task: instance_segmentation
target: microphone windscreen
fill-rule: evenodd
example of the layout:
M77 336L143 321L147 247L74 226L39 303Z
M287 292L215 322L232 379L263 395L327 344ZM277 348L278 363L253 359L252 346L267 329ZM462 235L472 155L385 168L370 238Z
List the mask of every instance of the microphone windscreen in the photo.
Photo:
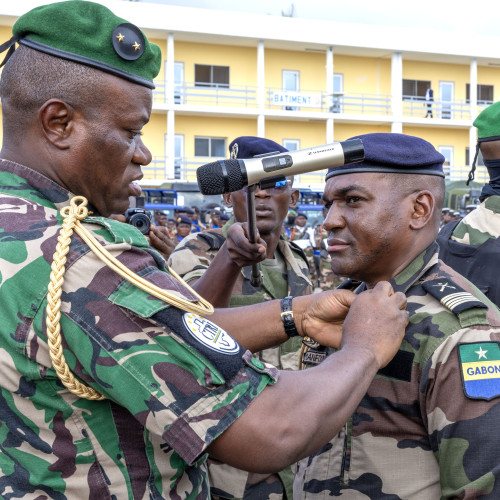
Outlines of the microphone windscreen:
M244 187L247 180L237 159L230 159L210 163L203 165L196 170L198 185L202 194L207 195L216 195L236 191Z

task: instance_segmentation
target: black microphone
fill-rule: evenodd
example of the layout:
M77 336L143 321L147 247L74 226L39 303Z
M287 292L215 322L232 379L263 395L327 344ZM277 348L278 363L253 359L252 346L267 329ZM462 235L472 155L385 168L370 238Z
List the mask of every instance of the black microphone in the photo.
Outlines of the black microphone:
M246 186L258 183L262 180L272 177L293 175L340 166L364 160L364 149L361 139L353 139L347 141L330 143L325 145L289 152L272 154L265 156L246 159L229 159L221 160L200 166L197 170L198 185L202 194L207 195L216 195L236 191Z

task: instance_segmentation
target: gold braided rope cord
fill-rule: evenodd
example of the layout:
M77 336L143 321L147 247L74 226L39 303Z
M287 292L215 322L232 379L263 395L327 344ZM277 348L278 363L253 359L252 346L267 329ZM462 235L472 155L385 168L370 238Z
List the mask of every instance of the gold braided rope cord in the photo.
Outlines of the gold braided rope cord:
M66 259L73 231L77 233L97 256L101 260L108 266L129 282L146 292L180 309L197 314L208 315L214 312L213 306L201 297L190 287L173 271L169 269L170 274L198 298L197 302L193 303L173 295L142 278L127 268L110 254L94 237L90 232L81 225L80 221L88 216L87 199L81 196L77 196L72 199L69 206L63 208L60 212L64 220L58 237L58 241L51 266L50 282L48 287L47 306L47 333L50 357L54 368L58 376L67 389L80 397L93 400L101 400L106 398L102 394L90 387L78 381L71 372L65 360L61 343L60 320L61 295L64 279Z

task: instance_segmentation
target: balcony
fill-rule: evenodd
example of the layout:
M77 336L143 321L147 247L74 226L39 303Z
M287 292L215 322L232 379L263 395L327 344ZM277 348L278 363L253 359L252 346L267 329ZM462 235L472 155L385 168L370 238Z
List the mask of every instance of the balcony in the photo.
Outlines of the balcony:
M264 114L286 116L286 112L297 112L305 117L309 115L324 115L324 119L333 117L363 119L359 117L383 116L390 121L392 114L392 96L387 94L376 94L347 92L328 93L322 90L302 90L298 92L284 91L280 88L264 87L263 100ZM248 113L254 115L259 110L258 87L247 85L236 86L220 85L206 86L192 83L176 84L174 90L174 109L178 110L199 108L205 111L209 108L218 108L213 110L218 113L224 113L224 108L235 110L242 114ZM468 100L441 101L437 98L432 104L433 119L465 121L471 120L471 106ZM403 118L424 118L427 112L427 104L424 97L403 95L402 102ZM155 82L156 86L153 95L153 104L159 109L168 105L165 80ZM477 113L492 103L485 101L477 101ZM297 113L292 114L297 119Z

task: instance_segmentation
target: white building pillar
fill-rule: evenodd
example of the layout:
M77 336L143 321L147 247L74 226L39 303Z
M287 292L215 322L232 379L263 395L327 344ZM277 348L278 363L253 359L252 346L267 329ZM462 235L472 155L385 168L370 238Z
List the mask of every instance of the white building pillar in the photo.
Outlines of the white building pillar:
M166 149L165 153L166 157L165 162L165 177L171 179L175 178L175 112L172 108L167 111L167 130Z
M260 39L257 49L257 104L259 113L257 121L257 136L261 137L265 137L265 52L264 41Z
M472 124L476 117L478 113L477 104L477 61L475 58L471 60L470 67L470 104L471 126L469 130L469 166L471 166L474 158L475 154L477 139L477 130Z
M173 33L169 33L167 39L167 57L165 65L165 83L166 101L169 106L172 106L174 103L174 85L175 81L174 70L174 64L175 60L174 51L174 37Z
M167 57L165 70L165 74L167 111L167 132L165 152L165 178L175 178L175 123L174 98L174 64L175 60L174 51L174 34L169 32L167 40Z
M403 130L402 125L403 116L402 99L402 82L403 78L402 55L399 51L392 54L391 65L391 96L392 120L391 132L396 133L402 133Z
M333 88L334 58L333 47L329 47L326 52L326 72L327 112L329 113L332 108L333 104L333 94L332 96ZM333 117L329 116L326 121L326 143L332 143L334 140L334 121Z

